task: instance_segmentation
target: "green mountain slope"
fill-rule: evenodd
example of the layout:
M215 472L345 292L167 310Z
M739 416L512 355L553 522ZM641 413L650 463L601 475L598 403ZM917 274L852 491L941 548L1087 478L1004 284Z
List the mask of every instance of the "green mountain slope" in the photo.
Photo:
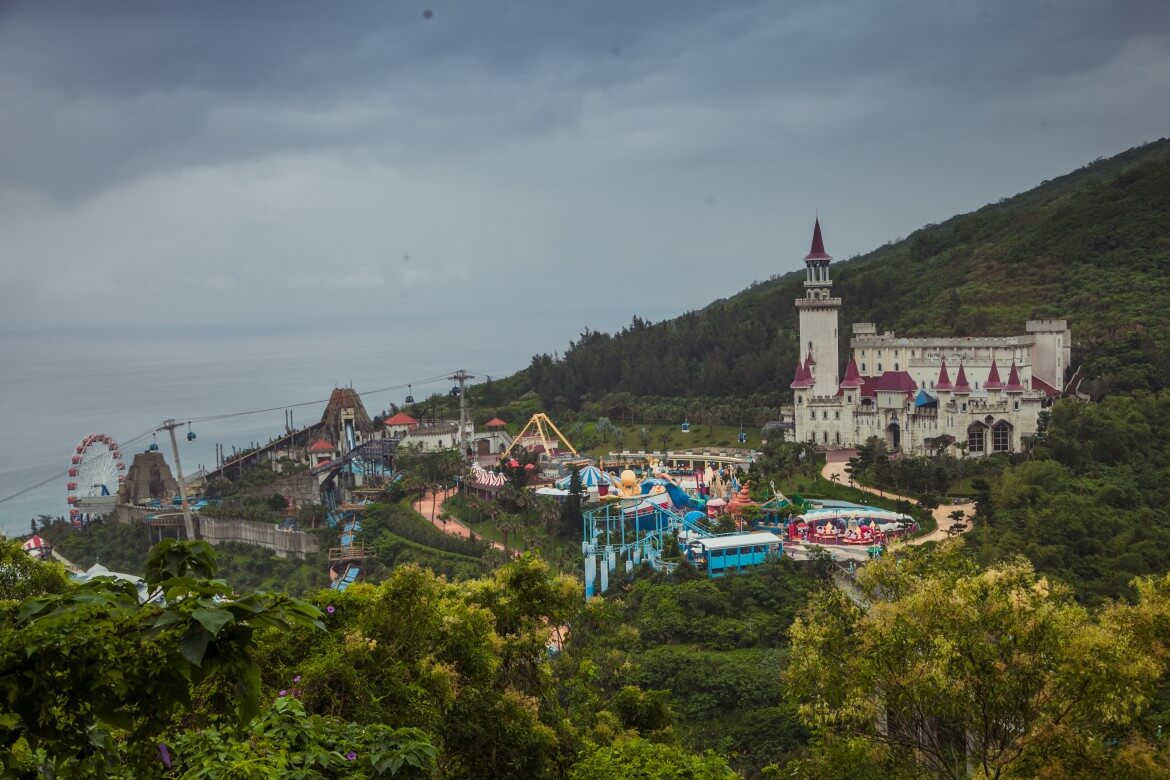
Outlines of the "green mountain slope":
M1073 364L1082 364L1098 390L1127 390L1170 386L1170 139L1163 139L1090 165L998 203L920 229L905 239L833 266L835 289L843 299L841 337L844 356L852 322L869 321L903 335L1004 335L1021 333L1028 318L1068 317L1074 335ZM666 396L782 396L791 380L797 357L795 298L800 295L803 272L776 277L698 311L653 324L635 317L630 326L615 334L586 332L559 358L539 354L525 371L498 384L504 392L535 390L545 405L577 406L584 400L614 392Z

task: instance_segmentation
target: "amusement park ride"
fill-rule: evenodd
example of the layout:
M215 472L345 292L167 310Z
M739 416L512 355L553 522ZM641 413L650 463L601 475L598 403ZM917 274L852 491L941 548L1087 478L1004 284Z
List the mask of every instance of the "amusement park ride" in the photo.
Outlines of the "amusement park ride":
M85 515L103 515L111 511L116 503L119 487L124 478L126 466L122 459L120 447L112 437L102 432L85 436L76 447L67 471L67 500L71 520L78 524Z
M506 460L517 445L524 446L524 441L537 440L543 448L543 452L550 454L555 450L552 444L554 438L564 445L574 456L578 455L577 450L545 413L535 413L515 437L500 457Z

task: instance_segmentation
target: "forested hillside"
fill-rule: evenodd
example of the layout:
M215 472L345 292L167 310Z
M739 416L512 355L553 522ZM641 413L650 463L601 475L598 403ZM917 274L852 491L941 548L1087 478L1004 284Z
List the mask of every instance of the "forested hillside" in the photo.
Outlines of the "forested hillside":
M1170 278L1170 140L1164 139L1091 164L1019 195L917 231L905 239L833 266L835 290L843 298L841 340L846 347L852 322L869 321L906 335L1002 335L1020 333L1029 317L1068 317L1074 334L1074 364L1084 363L1088 376L1101 378L1091 387L1102 392L1164 387L1170 384ZM651 324L637 317L617 335L587 331L560 356L536 355L527 370L496 385L517 395L535 389L544 404L578 407L582 401L613 392L666 396L744 396L758 393L783 394L792 378L796 357L796 313L792 302L801 292L802 272L780 276L676 319ZM807 236L777 237L792 256L803 256ZM826 243L832 253L832 217L826 226Z

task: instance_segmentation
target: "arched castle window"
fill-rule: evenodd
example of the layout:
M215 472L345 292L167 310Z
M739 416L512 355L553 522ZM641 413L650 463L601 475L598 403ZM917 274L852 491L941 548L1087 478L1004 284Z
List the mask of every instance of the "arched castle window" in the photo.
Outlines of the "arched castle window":
M1011 436L1012 426L1007 422L1001 420L992 427L992 448L993 452L1009 452L1011 447Z
M863 362L862 361L861 368L861 372L863 372L863 374L866 370L866 364Z
M877 370L879 373L882 372L882 364L879 362L877 365Z
M985 452L986 440L986 428L982 423L974 422L968 428L968 452L973 454L977 453L981 454Z
M898 362L895 362L894 366L894 370L897 371L901 370Z
M1013 409L1017 411L1018 411L1020 407L1019 405L1019 401L1014 401L1013 404Z
M824 432L823 433L823 442L827 444L828 442L828 432L826 431Z
M841 443L840 434L841 433L837 432L835 434L835 443L839 444Z

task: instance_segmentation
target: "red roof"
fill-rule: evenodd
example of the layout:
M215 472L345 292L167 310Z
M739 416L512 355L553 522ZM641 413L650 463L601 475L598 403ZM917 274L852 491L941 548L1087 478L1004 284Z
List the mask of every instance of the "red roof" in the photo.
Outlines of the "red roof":
M1031 378L1031 385L1033 390L1038 390L1044 392L1049 397L1055 397L1061 394L1060 390L1033 374Z
M996 362L993 360L985 386L986 389L1003 389L1004 385L1000 378Z
M806 359L805 363L806 369L811 369L811 367L816 365L816 362L814 358L811 350L809 350Z
M405 412L399 412L385 420L385 425L390 426L413 425L418 425L417 420Z
M954 391L955 394L971 394L971 388L966 377L964 365L961 360L955 382Z
M806 366L798 361L795 376L789 387L793 389L807 389L813 385L811 377Z
M950 380L945 361L945 358L941 362L940 374L938 380L935 385L934 389L937 390L949 391L954 389L954 387Z
M506 422L498 417L494 417L486 423L486 427L490 429L494 427L502 427L506 426Z
M904 371L887 371L878 377L864 378L861 387L860 396L874 398L879 391L886 392L902 392L908 395L913 395L918 389L917 385L909 373ZM844 389L837 391L838 396L843 395Z
M309 446L308 451L312 453L331 453L335 451L335 446L330 442L324 439L320 439Z
M1010 370L1007 384L1005 390L1010 393L1016 393L1023 392L1025 388L1023 386L1020 381L1017 367L1013 359Z
M826 253L824 246L821 229L818 216L815 223L810 252L806 255L805 260L832 260L831 256Z
M844 378L840 384L840 388L859 388L864 385L864 381L860 375L855 359L851 358L848 364L846 373Z

